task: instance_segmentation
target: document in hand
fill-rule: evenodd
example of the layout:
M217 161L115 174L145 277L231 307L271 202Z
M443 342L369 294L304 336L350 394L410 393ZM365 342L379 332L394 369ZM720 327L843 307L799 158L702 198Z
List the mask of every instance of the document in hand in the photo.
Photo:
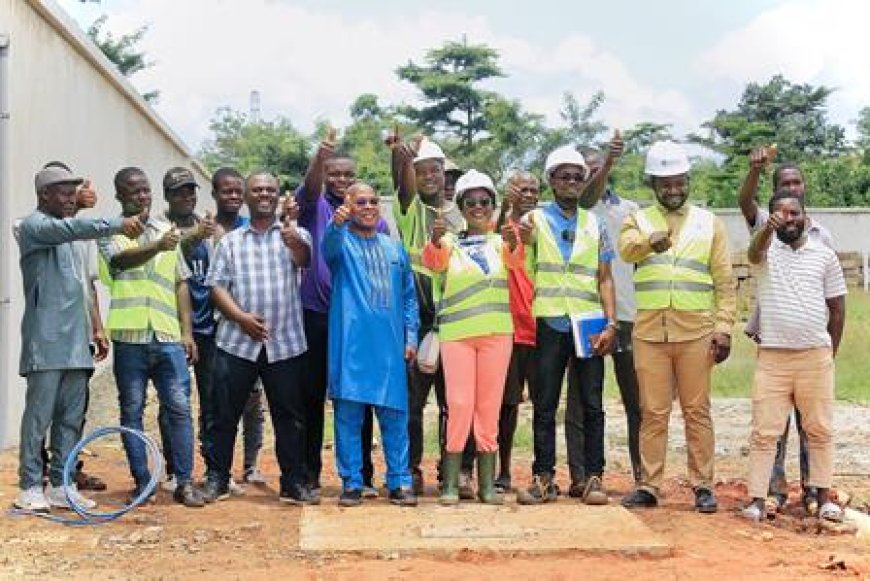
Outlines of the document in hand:
M591 337L599 334L603 332L607 325L607 319L601 311L595 311L571 317L571 323L576 355L579 358L584 359L594 356Z

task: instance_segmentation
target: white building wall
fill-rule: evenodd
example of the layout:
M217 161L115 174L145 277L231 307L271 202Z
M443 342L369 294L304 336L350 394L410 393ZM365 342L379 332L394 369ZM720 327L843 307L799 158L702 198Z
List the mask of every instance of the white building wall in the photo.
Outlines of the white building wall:
M7 157L8 176L0 176L0 194L6 203L0 205L0 227L1 277L6 277L6 288L0 283L0 413L0 449L17 443L25 390L24 382L17 374L23 299L17 248L11 233L11 222L35 209L34 174L46 161L57 160L65 162L81 175L91 177L99 195L98 207L84 215L112 215L120 212L112 184L114 173L123 166L133 165L143 168L151 180L156 211L163 211L162 174L171 166L181 165L193 168L203 186L207 183L205 175L183 144L157 116L58 6L49 0L0 0L0 35L8 34L8 78L0 81L7 83L9 97L8 150L0 152Z

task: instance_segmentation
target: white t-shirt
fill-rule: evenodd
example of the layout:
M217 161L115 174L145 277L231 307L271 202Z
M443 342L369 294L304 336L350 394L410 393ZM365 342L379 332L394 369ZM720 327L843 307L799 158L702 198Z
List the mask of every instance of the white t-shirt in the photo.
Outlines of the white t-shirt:
M628 263L621 259L617 251L612 261L611 266L615 290L617 320L633 322L636 316L636 303L634 283L634 264ZM619 238L623 222L627 217L638 210L639 206L633 201L618 196L608 189L601 198L591 210L606 225L608 236L615 246Z
M761 263L752 268L757 279L758 300L760 315L760 346L770 348L803 349L831 346L831 340L827 331L828 317L827 299L847 295L847 290L841 266L835 252L820 241L809 238L803 246L796 250L774 238Z

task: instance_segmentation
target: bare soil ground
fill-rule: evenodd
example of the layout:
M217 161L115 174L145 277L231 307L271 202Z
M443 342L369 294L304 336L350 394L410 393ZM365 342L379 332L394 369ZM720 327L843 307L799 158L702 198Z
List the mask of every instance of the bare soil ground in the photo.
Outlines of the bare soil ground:
M248 487L246 495L200 509L187 509L173 503L169 494L161 491L157 502L104 526L68 527L33 517L3 516L0 531L0 578L38 578L255 579L278 575L285 578L424 579L575 579L708 579L712 576L731 579L870 578L870 544L852 534L820 529L812 519L803 519L797 504L777 520L752 526L734 514L744 500L749 401L720 399L715 403L720 510L716 515L698 515L691 510L692 492L684 480L685 452L679 410L674 413L667 485L662 508L636 512L643 522L672 545L671 555L657 558L626 555L544 554L461 551L442 553L306 554L298 549L300 509L277 504L277 471L270 443L263 450L261 465L272 482L268 487ZM854 507L864 507L870 495L870 455L866 451L866 427L870 418L870 408L842 404L837 411L837 486L849 493ZM107 439L94 445L85 459L89 470L108 480L109 491L93 496L102 501L123 501L131 485L119 441ZM614 503L630 488L623 419L618 401L608 405L608 472L604 481ZM91 427L116 423L116 413L111 380L97 379L89 421ZM8 450L0 454L0 504L10 507L17 490L17 451ZM329 450L325 451L325 503L334 503L339 487ZM528 481L529 453L521 451L515 461L514 483L523 486ZM428 483L434 483L434 461L426 462ZM372 523L371 534L391 524L386 520ZM563 488L567 488L567 475L563 468L558 475ZM524 422L530 422L530 408L524 408ZM575 499L559 498L559 503L574 503ZM795 474L793 461L789 463L790 476Z

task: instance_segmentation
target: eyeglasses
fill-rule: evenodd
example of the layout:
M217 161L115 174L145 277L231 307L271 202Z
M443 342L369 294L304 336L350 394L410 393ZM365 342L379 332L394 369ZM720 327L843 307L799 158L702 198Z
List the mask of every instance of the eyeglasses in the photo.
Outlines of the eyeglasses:
M379 207L379 198L357 198L353 201L358 208L363 208L368 206L371 207Z
M572 181L581 182L585 181L585 174L577 172L579 173L568 173L553 175L553 179L564 182L568 182Z
M492 204L492 200L488 197L482 198L469 198L463 200L463 207L467 209L477 207L485 208L489 208Z

